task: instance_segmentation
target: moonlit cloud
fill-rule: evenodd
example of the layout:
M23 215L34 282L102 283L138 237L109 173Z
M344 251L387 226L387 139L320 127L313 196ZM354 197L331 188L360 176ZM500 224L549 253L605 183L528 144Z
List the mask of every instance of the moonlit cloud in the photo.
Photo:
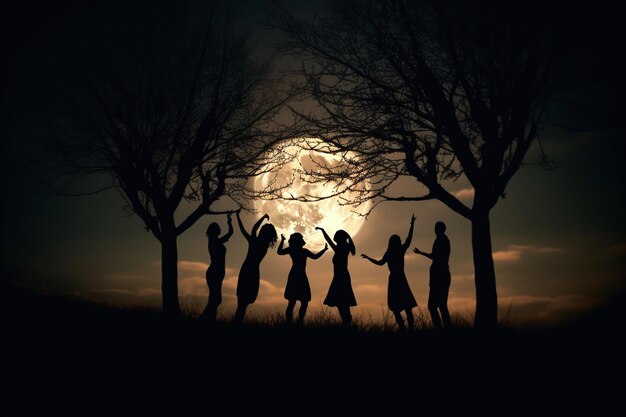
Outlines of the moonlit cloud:
M469 281L473 281L474 279L474 275L472 274L452 274L452 277L451 275L452 282Z
M493 252L493 259L497 262L511 262L520 260L523 255L532 253L539 254L551 254L564 252L564 248L545 246L547 247L541 247L529 245L509 245L507 249Z
M208 264L203 262L191 261L182 260L178 262L178 265L179 271L203 272L207 271L208 265Z
M453 193L453 194L457 199L462 200L472 200L474 197L475 190L472 188L464 188Z
M206 279L201 277L193 276L195 277L188 277L179 279L178 289L179 287L179 295L183 296L188 295L208 295L208 289Z
M522 251L518 250L508 250L504 251L497 251L493 253L493 257L494 261L499 262L507 262L516 261L520 259L521 257Z
M565 295L552 297L542 296L516 295L500 297L499 302L501 312L511 309L512 320L522 322L526 324L543 325L561 323L573 320L580 317L592 309L600 304L600 301L594 298L576 294Z

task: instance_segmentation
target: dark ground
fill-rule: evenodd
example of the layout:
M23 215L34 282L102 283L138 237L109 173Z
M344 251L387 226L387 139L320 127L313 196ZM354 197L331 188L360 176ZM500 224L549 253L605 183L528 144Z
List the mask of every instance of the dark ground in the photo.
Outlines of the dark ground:
M371 415L375 409L387 415L424 410L503 411L502 406L521 411L562 412L568 409L608 413L623 394L624 358L622 299L571 327L537 330L505 329L486 335L471 329L455 329L447 334L344 331L338 328L287 328L283 326L245 326L237 328L225 323L211 328L193 319L165 320L158 312L114 309L69 299L38 295L10 286L1 292L5 319L3 343L3 415L31 415L38 410L91 415L96 410L112 414L146 413L155 408L161 415L170 405L175 415L186 415L188 410L242 414L244 410L318 413L325 410L336 415L343 406L351 415L361 409Z

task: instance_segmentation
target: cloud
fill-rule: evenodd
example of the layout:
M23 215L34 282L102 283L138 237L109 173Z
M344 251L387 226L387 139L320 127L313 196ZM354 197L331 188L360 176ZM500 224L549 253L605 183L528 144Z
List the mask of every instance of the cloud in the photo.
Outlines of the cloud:
M474 194L475 192L473 188L464 188L453 193L454 196L460 200L469 200L474 198Z
M516 261L520 259L521 257L522 251L518 250L508 250L506 251L497 251L493 253L493 257L494 261L507 262Z
M544 296L516 295L501 297L499 298L500 312L505 315L510 307L511 315L513 320L525 323L539 325L545 325L568 322L578 318L600 304L600 300L578 294L569 294L554 297Z
M452 274L451 278L452 280L452 282L469 281L474 281L474 274Z
M551 254L565 252L565 248L547 246L543 247L530 245L509 245L507 249L493 252L493 260L499 262L512 262L520 260L523 255L532 253L537 254Z
M354 288L354 292L366 296L376 295L377 296L385 292L386 287L382 285L368 284L359 285Z
M179 287L179 295L183 296L188 295L208 295L208 287L205 277L193 276L179 279L178 289Z
M178 262L178 266L179 270L183 271L192 272L204 272L208 269L208 264L203 262L191 261L182 260Z
M103 277L105 278L115 280L133 280L138 278L142 276L141 275L132 273L116 273L112 274L108 274Z
M149 288L143 288L139 290L138 289L137 294L141 297L146 297L161 296L161 291L157 289Z

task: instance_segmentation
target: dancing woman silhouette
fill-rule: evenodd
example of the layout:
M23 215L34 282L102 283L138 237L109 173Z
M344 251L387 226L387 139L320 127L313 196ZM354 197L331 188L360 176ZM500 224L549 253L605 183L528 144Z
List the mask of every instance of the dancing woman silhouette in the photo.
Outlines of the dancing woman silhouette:
M333 241L322 227L316 227L316 229L321 231L326 241L335 253L332 260L333 264L334 274L328 293L323 304L333 307L337 307L344 327L350 327L352 320L352 316L349 307L357 305L351 284L351 278L348 269L348 254L355 254L355 246L349 234L343 230L339 230L334 234Z
M390 271L388 289L388 295L387 299L389 308L393 313L400 330L406 330L401 311L405 311L408 327L411 331L414 327L414 319L412 310L417 304L409 286L404 270L404 257L406 252L410 246L414 229L415 216L412 214L408 235L404 243L402 243L400 237L395 234L390 237L387 250L381 260L376 260L364 254L360 255L364 258L377 265L381 266L386 263Z
M277 234L274 226L269 223L262 226L257 236L259 228L264 220L269 220L269 215L265 214L254 224L250 233L247 232L241 220L239 212L237 212L237 221L242 234L248 242L248 249L246 257L242 265L239 275L237 287L238 306L234 318L234 323L242 323L248 306L255 302L258 294L260 281L260 264L267 253L269 247L274 247L277 240Z
M306 273L306 266L307 258L318 259L328 250L328 244L318 253L313 253L303 247L306 244L301 233L292 233L289 239L289 248L283 249L285 236L281 234L281 240L277 251L278 255L290 255L292 262L292 267L289 273L287 284L285 289L284 298L289 301L286 311L286 319L287 323L291 323L293 318L293 312L297 300L301 303L299 312L298 325L302 325L311 296L311 292L309 282Z
M212 222L208 227L206 233L208 240L208 251L210 256L211 262L206 272L206 279L209 290L208 302L206 307L201 316L201 319L211 322L215 321L218 308L222 301L222 296L221 292L223 280L225 276L225 261L226 249L225 244L233 234L231 213L227 213L228 232L223 236L219 237L221 230L217 222Z

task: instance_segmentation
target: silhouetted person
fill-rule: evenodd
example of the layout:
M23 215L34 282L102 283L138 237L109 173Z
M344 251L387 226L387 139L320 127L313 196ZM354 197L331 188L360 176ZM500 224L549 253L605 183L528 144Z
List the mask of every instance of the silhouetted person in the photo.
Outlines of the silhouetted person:
M269 215L265 214L256 222L252 228L251 233L247 232L241 220L239 212L237 215L237 221L242 234L248 242L248 249L246 257L242 265L239 275L236 294L238 298L238 304L234 319L235 323L242 323L248 306L255 302L258 294L260 281L260 264L267 253L269 247L273 247L277 240L277 234L275 228L272 224L265 224L260 230L257 237L257 231L265 219L269 220Z
M360 255L375 264L381 266L386 263L390 271L388 289L388 304L389 308L393 313L400 330L404 330L405 326L401 311L405 311L409 330L414 328L414 318L412 312L412 308L418 306L409 286L404 270L404 259L406 251L409 249L412 238L414 228L415 216L413 215L411 219L408 235L404 243L401 242L401 238L395 234L390 237L387 250L381 260L376 260L364 254Z
M319 226L315 229L321 231L326 241L335 253L332 259L334 275L327 295L323 304L333 307L337 307L344 327L350 327L352 320L352 316L349 307L357 305L351 284L351 278L348 269L348 254L355 254L355 246L349 234L343 230L337 230L332 241L325 230Z
M222 295L221 293L223 280L225 276L225 261L226 249L225 244L233 234L232 220L230 212L227 216L228 231L224 236L219 237L221 230L219 225L215 221L208 226L206 233L208 240L208 251L210 256L211 262L206 272L206 279L209 290L209 294L207 306L202 314L201 319L211 322L215 321L218 308L222 301Z
M311 292L309 282L306 273L306 266L307 258L316 259L320 258L328 249L328 244L319 252L314 254L303 246L306 244L301 233L292 233L289 239L289 248L283 249L285 238L281 233L281 240L277 251L278 255L290 255L292 262L292 267L289 273L287 284L285 289L284 298L289 301L286 311L286 322L291 324L293 316L293 312L297 300L301 303L299 313L298 324L302 325L311 296Z
M435 329L446 328L450 327L451 322L447 304L449 288L451 281L451 277L448 264L450 252L450 243L448 238L445 234L446 228L446 224L440 221L435 224L435 231L436 237L430 254L421 251L417 248L414 248L414 252L424 256L432 260L432 264L430 268L430 290L429 295L428 308L432 318L433 325Z

